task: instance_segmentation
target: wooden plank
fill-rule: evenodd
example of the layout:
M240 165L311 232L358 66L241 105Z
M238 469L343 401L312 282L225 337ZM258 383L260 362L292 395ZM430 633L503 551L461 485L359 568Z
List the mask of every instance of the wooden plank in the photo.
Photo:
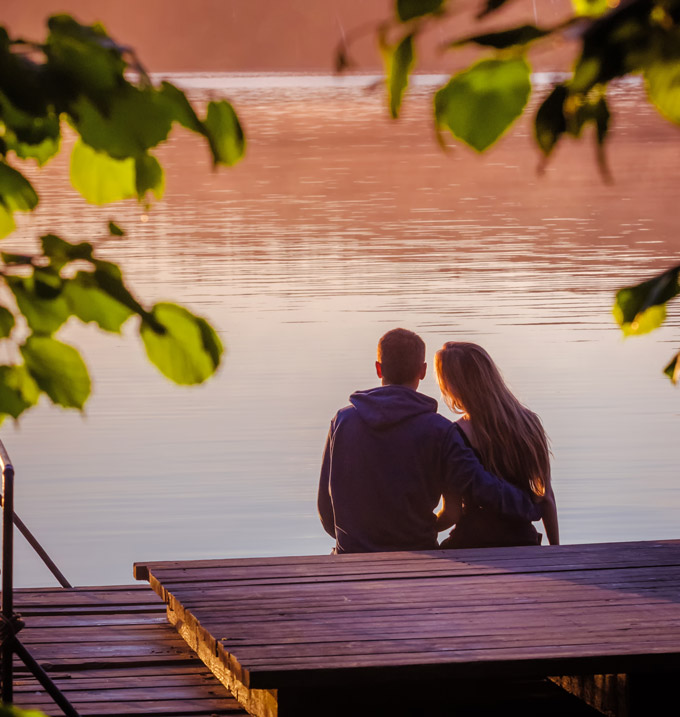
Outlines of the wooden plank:
M613 557L619 555L653 555L658 550L677 550L680 546L680 540L663 540L659 541L633 541L629 542L573 544L557 546L539 546L496 548L421 551L410 551L374 553L359 553L338 555L284 556L275 556L259 558L237 558L182 561L152 561L135 563L135 569L152 568L156 571L166 568L175 568L190 569L194 567L221 567L230 568L273 566L307 564L323 564L330 560L360 564L364 563L413 561L420 562L424 559L461 560L506 559L512 562L517 561L520 550L524 559L528 555L538 555L545 550L558 552L563 555L577 555L586 556L606 554Z
M79 680L110 681L145 679L149 677L165 679L170 676L179 680L189 679L198 675L203 679L212 679L199 659L186 660L188 661L166 664L160 669L155 665L124 666L119 668L113 667L98 668L94 666L85 671L72 671L64 670L53 673L52 678L58 683L66 681L70 684L78 684ZM18 679L21 684L34 680L31 674L24 669Z
M90 693L101 690L105 690L116 693L136 689L167 689L172 690L180 687L203 687L206 683L205 668L203 664L199 662L200 666L195 673L182 674L181 680L175 672L173 680L168 681L168 675L165 671L156 669L153 674L134 677L126 674L114 679L108 678L94 678L85 673L71 677L64 677L55 675L55 682L61 686L66 685L71 693L86 691ZM27 677L16 682L14 693L25 693L35 691L39 685L35 679ZM214 694L216 690L208 690L209 694ZM222 692L220 687L218 692Z
M65 606L72 607L86 607L99 606L134 607L138 606L149 607L159 607L159 599L149 591L145 593L138 591L119 591L115 593L75 591L68 589L61 589L61 592L22 594L17 594L15 601L17 608L24 609L28 607L48 606L52 608Z
M162 625L166 623L165 612L165 604L159 610L153 612L130 613L132 612L89 613L83 614L71 611L58 611L53 615L40 615L30 614L31 628L42 628L46 629L70 627L74 628L83 627L100 627L119 625Z
M152 571L152 575L167 588L201 584L223 588L314 583L330 583L356 581L395 580L439 577L456 579L463 576L476 577L513 574L523 576L537 573L542 574L602 571L610 572L622 568L638 569L641 573L655 571L664 568L676 575L680 569L680 556L652 565L633 565L625 561L617 562L604 560L593 562L585 568L572 560L559 565L547 559L543 562L533 562L525 566L516 565L511 569L504 567L469 565L454 568L436 561L433 566L409 564L408 569L398 570L392 567L384 570L367 570L355 573L347 564L334 569L332 565L325 565L326 570L295 571L287 575L277 574L241 571L236 575L227 570L206 569L183 575L176 572Z
M577 561L583 566L594 560L598 562L607 559L641 565L677 556L680 549L680 541L644 541L637 543L622 543L494 548L399 552L279 557L253 560L247 559L235 559L192 561L154 562L143 565L137 564L137 570L142 567L155 573L163 571L182 573L210 569L238 572L245 571L257 573L270 571L277 574L284 567L289 573L303 568L311 570L322 569L327 565L352 566L356 572L390 566L405 569L409 564L440 563L463 567L470 565L513 566L519 564L528 564L534 561L544 562L548 558L558 561Z
M227 705L221 700L145 700L113 703L108 701L92 703L75 702L74 707L82 717L105 715L123 715L140 717L144 715L176 715L177 717L223 715L238 715L246 717L247 713L236 704ZM60 716L61 711L48 703L37 706L49 715ZM16 702L17 706L27 709L35 707L31 702L23 703Z
M226 616L226 622L230 624L259 621L259 617L285 620L288 616L293 615L303 620L306 614L313 618L319 612L332 614L366 610L385 614L392 612L405 616L416 611L435 614L442 610L447 614L463 613L492 612L501 605L511 613L523 610L546 613L586 605L590 608L593 619L598 620L610 607L627 606L633 615L649 606L658 606L671 614L679 615L680 608L672 601L679 591L655 591L645 595L638 593L618 596L592 588L583 589L580 600L578 592L570 594L556 586L554 591L543 593L539 599L526 597L522 592L508 592L499 586L484 599L475 600L474 592L463 595L447 591L437 594L431 591L420 601L404 602L404 593L386 591L378 589L365 593L342 591L333 596L301 595L280 601L275 593L270 594L269 603L248 599L247 595L243 596L244 603L250 607L241 614L238 609L239 603L199 603L194 605L192 610L200 619L221 624L219 616ZM173 605L177 603L192 605L182 594L173 599ZM404 592L415 593L405 588Z
M271 610L273 604L279 610L302 608L306 605L325 607L349 607L355 604L365 606L386 605L392 608L413 605L450 606L489 605L503 601L536 605L555 602L596 601L604 602L645 601L655 602L672 600L680 591L680 581L668 584L663 582L656 583L619 585L617 589L585 584L573 585L547 584L527 581L523 584L514 585L499 581L488 583L488 589L483 592L476 586L443 584L431 585L427 583L392 585L370 585L362 589L342 584L335 589L279 590L271 589L267 596L255 591L232 592L228 591L206 594L178 591L169 593L176 598L201 610L216 612L229 610L229 613L240 614L241 609L253 613ZM412 602L404 601L404 591L412 594Z
M181 716L236 715L245 717L245 711L189 649L165 618L163 604L145 586L120 586L110 591L102 588L63 590L22 590L17 601L27 624L22 633L24 643L61 688L81 715L141 715L148 714ZM27 708L39 708L51 715L59 715L59 711L25 667L17 662L15 692L17 705ZM23 610L26 604L39 607L44 615L34 617ZM109 611L134 611L121 614L101 615L102 604ZM141 605L154 611L144 614L136 610Z
M320 579L304 577L278 583L256 580L245 582L225 582L214 576L212 580L201 580L189 583L168 581L152 573L150 581L161 586L167 591L188 596L195 594L209 596L238 595L242 594L267 595L274 589L279 594L285 594L286 589L298 594L300 586L309 584L310 590L327 591L336 590L337 583L343 583L349 589L363 590L371 589L371 584L380 583L386 591L394 584L398 589L402 589L406 581L415 588L436 583L437 588L456 586L457 590L468 586L491 585L500 582L510 585L525 585L528 580L551 585L562 583L568 584L581 583L596 585L612 589L619 589L629 584L662 583L676 583L680 578L680 566L671 568L667 566L643 566L582 570L573 570L562 572L543 571L516 573L460 574L436 574L426 571L391 578L383 576L365 576L359 580L354 580L343 575L336 580Z

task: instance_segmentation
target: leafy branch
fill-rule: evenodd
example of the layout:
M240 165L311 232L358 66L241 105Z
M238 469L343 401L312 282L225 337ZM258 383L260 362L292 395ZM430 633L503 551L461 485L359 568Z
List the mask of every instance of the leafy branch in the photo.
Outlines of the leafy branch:
M454 75L433 94L433 117L440 144L445 147L445 133L480 153L494 145L527 110L532 91L530 64L526 55L529 49L567 32L578 41L578 56L571 77L556 84L542 101L534 116L534 138L542 156L541 171L565 136L581 139L587 130L592 130L598 167L605 182L610 180L605 151L612 117L606 93L611 82L630 75L642 75L649 100L666 119L680 125L680 0L572 0L574 15L550 29L529 24L444 40L441 46L445 53L472 46L488 54ZM453 15L467 10L467 4L456 0L395 0L393 14L374 29L384 61L388 107L392 118L398 118L411 74L418 68L417 45L419 37L433 26L441 28ZM665 318L665 304L679 293L677 266L634 287L619 290L613 312L626 335L636 335L657 328ZM484 0L473 17L479 22L514 0ZM349 39L338 47L336 65L341 70L352 67ZM664 371L674 384L680 380L680 354L676 355Z
M70 156L71 185L90 203L103 204L131 198L147 203L163 198L165 173L152 151L165 141L175 123L204 138L214 166L235 164L245 153L245 137L235 111L226 100L210 102L202 119L180 89L165 81L156 88L132 50L112 40L101 25L84 26L65 14L49 18L47 39L41 44L12 37L0 26L0 239L15 230L15 213L35 210L40 196L22 171L25 161L42 167L60 152L64 122L78 135ZM0 338L7 341L17 362L0 365L0 421L8 415L16 419L45 393L54 404L82 410L92 388L87 367L76 349L54 338L70 317L97 325L101 330L119 333L126 320L138 316L139 334L151 362L168 378L179 384L198 384L211 376L219 365L223 349L216 332L204 319L175 304L161 303L147 308L127 288L121 267L97 257L92 243L73 244L50 233L40 239L41 251L33 255L1 254L0 279L8 289L6 305L0 305ZM116 223L109 222L109 233L117 237L126 234Z

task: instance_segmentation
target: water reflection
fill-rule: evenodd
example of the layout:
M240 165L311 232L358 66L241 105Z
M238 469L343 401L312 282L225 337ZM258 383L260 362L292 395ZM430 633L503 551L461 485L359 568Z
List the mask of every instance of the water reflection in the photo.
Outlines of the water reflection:
M398 324L420 331L431 353L449 338L471 338L489 349L518 395L542 416L553 442L555 483L565 542L675 537L680 501L677 446L678 398L659 373L678 345L678 309L672 309L666 328L644 339L622 342L610 316L613 289L677 262L675 179L680 160L676 131L642 106L637 86L621 86L614 99L618 111L611 160L615 186L599 181L590 148L567 143L541 177L526 125L481 159L458 147L445 155L435 146L426 118L430 102L427 83L416 89L402 122L388 122L378 95L364 92L359 83L259 79L254 82L198 77L192 90L200 102L226 84L244 119L251 140L247 160L234 171L212 174L203 147L178 133L162 154L168 170L167 201L141 222L143 209L133 203L98 211L65 190L67 161L39 180L44 205L5 246L18 250L47 228L70 238L95 240L102 252L123 263L137 292L150 300L176 298L208 317L219 329L229 352L218 378L195 390L172 387L147 364L138 343L70 324L64 332L90 360L96 388L85 418L44 406L2 433L18 470L17 511L48 547L69 578L76 583L128 582L133 560L328 552L330 545L314 514L320 453L330 417L353 389L373 386L372 364L377 336ZM22 584L44 584L50 580L21 545L18 576ZM129 232L125 240L101 238L107 221L114 216ZM439 396L431 375L423 390Z

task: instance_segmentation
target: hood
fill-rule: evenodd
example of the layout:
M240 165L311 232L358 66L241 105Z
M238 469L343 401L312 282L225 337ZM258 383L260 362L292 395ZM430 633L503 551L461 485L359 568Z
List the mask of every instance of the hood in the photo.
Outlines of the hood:
M408 387L395 385L388 385L364 391L357 391L350 396L350 402L358 412L362 420L373 429L385 428L424 413L435 413L437 409L437 401Z

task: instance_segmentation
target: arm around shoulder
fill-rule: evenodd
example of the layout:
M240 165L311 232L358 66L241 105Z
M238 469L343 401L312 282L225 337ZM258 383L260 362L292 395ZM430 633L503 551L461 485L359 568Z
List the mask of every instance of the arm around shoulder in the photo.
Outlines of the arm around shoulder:
M459 521L462 514L462 500L460 496L453 494L448 496L444 495L442 508L436 515L436 526L438 533L450 528Z
M458 493L475 504L505 515L535 521L542 517L541 505L534 502L528 493L486 471L471 449L465 445L455 429L448 432L448 444L444 453L445 467L445 479L448 490Z

